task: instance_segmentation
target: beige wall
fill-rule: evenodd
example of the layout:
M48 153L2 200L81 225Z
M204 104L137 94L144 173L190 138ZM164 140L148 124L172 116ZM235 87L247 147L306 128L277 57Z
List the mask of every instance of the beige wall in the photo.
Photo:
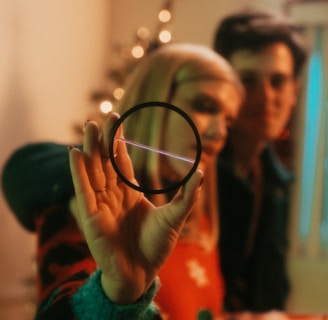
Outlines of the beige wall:
M53 140L61 142L72 142L75 138L71 124L77 121L83 125L86 112L90 107L89 94L101 84L109 47L110 9L110 2L106 0L58 0L54 1L32 0L0 0L0 37L1 41L0 60L0 124L2 136L0 140L0 167L14 149L25 143L42 140ZM17 320L24 320L29 318L32 306L30 300L33 295L33 286L26 285L33 276L34 236L24 231L13 217L1 195L0 205L0 319Z

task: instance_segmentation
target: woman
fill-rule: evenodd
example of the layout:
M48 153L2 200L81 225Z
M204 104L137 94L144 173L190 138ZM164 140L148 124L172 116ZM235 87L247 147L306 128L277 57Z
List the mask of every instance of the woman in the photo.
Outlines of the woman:
M194 45L168 45L156 51L142 62L131 77L124 96L115 110L121 113L136 104L148 101L162 101L176 105L188 114L195 123L200 135L203 147L199 168L205 172L203 190L197 199L195 195L199 192L197 185L202 174L198 171L176 195L162 196L144 195L121 183L114 172L108 157L108 137L117 116L111 113L103 127L101 137L98 142L98 128L94 122L87 122L82 152L72 147L69 153L75 192L67 173L68 161L62 146L51 144L31 145L16 152L8 162L3 172L3 189L9 203L22 223L30 229L35 229L39 236L39 248L38 261L40 281L38 319L50 319L62 314L67 319L152 319L156 313L149 305L155 291L154 278L159 272L161 287L155 300L163 317L169 316L173 319L195 319L205 311L219 317L222 307L223 285L219 268L217 253L217 206L215 201L214 162L225 141L228 127L237 115L243 96L242 88L232 69L221 57L205 47ZM142 127L124 121L124 136L131 140L138 134L145 137L157 140L160 148L173 144L178 148L185 145L189 138L176 133L174 123L161 115L154 113L148 122L141 120ZM158 187L168 177L159 171L148 176L146 168L141 165L135 169L135 180L146 179L150 187ZM117 160L124 165L124 169L129 178L134 179L134 174L124 144L116 144ZM37 186L37 190L31 190L31 183ZM153 124L159 124L154 130L150 131ZM19 175L19 184L13 175ZM33 173L31 166L38 169ZM152 166L151 160L145 166Z
M125 94L115 109L121 114L136 104L146 101L165 101L177 106L189 115L195 124L200 135L203 149L199 167L205 174L204 185L197 206L185 225L176 248L159 273L162 284L155 300L163 312L173 319L196 319L199 309L222 310L223 290L224 286L222 280L217 256L218 222L217 202L215 182L211 177L215 176L214 166L217 153L221 150L226 140L227 130L237 115L241 101L241 87L230 66L221 58L208 49L200 46L188 45L170 45L160 50L142 63L127 85ZM178 131L183 126L173 121L165 121L166 114L159 108L152 108L153 113L149 117L149 110L145 109L139 120L140 126L124 120L124 134L127 139L132 139L138 136L138 141L144 144L152 144L172 150L180 150L188 146L194 151L193 138ZM149 182L149 188L161 188L162 180L166 178L164 172L155 172L149 168L162 168L152 163L158 160L155 153L154 158L144 161L138 153L135 159L131 153L137 180ZM164 205L169 200L164 196L148 196L155 205ZM166 140L161 143L161 138L164 134ZM188 308L181 308L181 305L188 305ZM184 283L180 287L177 283Z

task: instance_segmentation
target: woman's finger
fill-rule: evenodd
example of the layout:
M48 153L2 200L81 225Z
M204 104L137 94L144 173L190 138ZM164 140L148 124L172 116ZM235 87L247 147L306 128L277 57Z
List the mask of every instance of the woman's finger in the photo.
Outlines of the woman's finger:
M203 179L204 174L201 170L197 170L191 177L184 186L180 188L178 192L172 200L169 205L170 209L166 214L166 218L171 226L179 226L187 218L195 203L199 195Z
M123 127L121 124L115 132L115 138L112 140L113 128L120 116L116 113L110 113L105 123L102 131L101 144L101 151L105 156L107 160L109 157L109 149L112 148L114 156L116 166L119 170L122 175L127 179L131 181L134 179L134 172L131 160L128 154L125 142L124 143ZM104 164L108 164L103 168L107 176L107 180L117 179L117 175L113 167L110 163L105 161Z
M90 181L90 183L94 191L99 191L106 190L107 186L106 179L103 169L102 162L102 158L99 147L99 132L97 124L92 121L88 121L85 127L85 131L83 143L83 149L86 166Z
M124 177L132 182L133 182L134 176L134 172L133 165L127 150L126 144L124 141L123 128L124 127L120 126L117 131L116 136L118 139L115 141L116 145L115 161L121 173Z
M115 124L119 118L119 114L112 112L110 113L109 113L107 118L104 123L101 132L100 142L101 140L100 146L100 150L103 157L104 158L109 158L109 146L111 142L111 136L113 128Z
M70 168L76 196L79 214L81 215L80 218L85 219L91 213L97 212L97 205L94 191L90 183L84 160L83 153L74 147L69 150L69 158Z
M111 163L109 152L110 144L112 143L111 138L112 132L114 125L119 118L119 115L116 113L109 113L101 131L100 146L100 155L101 153L103 171L105 175L108 187L114 183L115 185L117 181L117 175ZM116 143L113 147L114 155L116 152Z

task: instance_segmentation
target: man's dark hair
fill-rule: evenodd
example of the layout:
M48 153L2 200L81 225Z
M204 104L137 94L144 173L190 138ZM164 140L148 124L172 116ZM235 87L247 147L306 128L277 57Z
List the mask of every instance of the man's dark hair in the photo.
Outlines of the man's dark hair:
M255 52L260 50L265 46L277 42L281 42L285 44L290 48L294 61L294 77L298 76L307 57L307 50L302 35L301 29L287 20L287 19L271 12L254 9L246 9L228 16L222 20L217 29L214 40L214 49L228 60L235 51L243 49L248 49Z

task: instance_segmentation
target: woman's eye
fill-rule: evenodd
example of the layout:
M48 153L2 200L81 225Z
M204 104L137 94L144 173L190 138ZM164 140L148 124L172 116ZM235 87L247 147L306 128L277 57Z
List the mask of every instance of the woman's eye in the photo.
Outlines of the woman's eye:
M192 105L193 110L194 110L201 113L207 113L214 114L218 112L218 106L209 101L203 101L205 100L200 101L197 100L193 102Z

